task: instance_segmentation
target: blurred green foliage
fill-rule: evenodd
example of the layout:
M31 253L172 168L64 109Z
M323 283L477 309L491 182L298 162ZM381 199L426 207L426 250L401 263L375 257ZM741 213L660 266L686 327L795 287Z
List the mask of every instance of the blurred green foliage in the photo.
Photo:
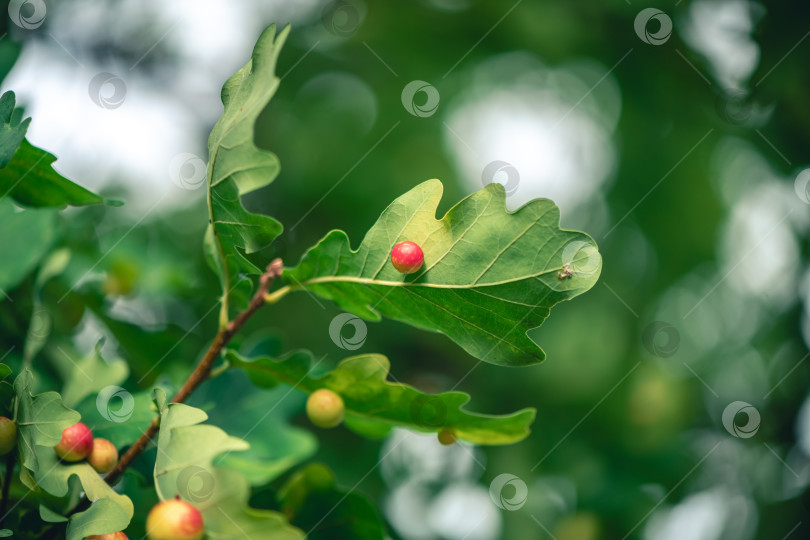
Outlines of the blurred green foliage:
M390 321L371 324L362 350L387 354L395 378L427 391L462 390L474 395L470 409L505 414L528 405L539 409L532 435L519 445L480 449L486 459L480 482L485 487L502 472L518 475L530 489L521 511L503 511L503 538L544 538L591 540L642 536L642 520L697 493L715 489L753 504L737 521L727 517L725 538L807 538L808 459L797 446L798 411L807 396L810 372L801 331L803 306L798 285L780 305L730 288L728 278L745 249L724 265L734 201L724 196L723 172L735 170L731 158L718 158L718 149L727 138L748 143L733 155L753 154L768 164L788 193L810 143L807 5L797 0L770 2L762 11L752 35L761 52L748 86L752 101L775 105L766 123L728 122L727 99L706 58L685 42L681 30L692 3L654 2L672 17L676 30L664 46L645 45L632 29L641 5L624 1L423 2L370 1L357 31L344 39L330 38L310 52L313 34L324 33L320 16L294 28L280 59L281 87L257 125L257 144L278 154L283 168L277 181L246 199L249 210L269 214L286 225L284 234L256 262L282 257L289 266L330 229L340 228L359 240L390 201L425 179L440 178L446 186L441 213L469 190L453 161L443 114L466 89L475 66L505 52L527 51L554 67L585 57L599 62L621 88L621 114L614 136L617 166L599 192L562 219L565 227L586 229L598 241L604 262L601 283L577 301L557 307L546 324L530 335L541 341L549 359L540 366L511 370L476 362L447 339ZM131 367L126 389L179 385L217 330L218 283L203 259L201 245L206 222L204 200L197 198L188 205L139 221L116 208L101 206L59 214L52 246L69 248L72 257L64 271L42 287L41 302L50 317L47 343L33 361L43 390L62 388L68 355L78 359L88 355L68 339L88 324L105 335ZM324 356L331 367L346 354L329 337L328 327L337 309L301 294L263 311L235 341L241 350L270 355L304 347ZM382 503L389 491L379 474L367 472L380 459L380 445L340 428L316 434L321 443L314 457L333 468L338 482ZM23 363L24 339L36 309L32 273L0 302L0 353L16 371ZM722 410L734 400L752 401L761 414L761 427L753 439L734 439L722 425ZM403 86L414 79L432 82L442 95L438 113L426 119L407 114L400 101ZM370 121L354 104L352 87L311 85L315 78L331 73L352 74L372 89L377 109ZM666 352L644 337L651 323L661 320L674 327L679 343ZM289 495L301 477L275 479L257 489L253 502L271 508L284 481ZM272 422L304 424L302 396L294 392L294 401ZM17 38L0 39L0 72L7 73L18 52ZM205 409L222 402L208 383L192 403ZM794 227L800 256L798 273L804 273L809 250L804 229ZM294 429L284 440L297 442L302 457L311 454L311 442ZM233 380L229 395L251 392L248 380ZM560 483L573 488L574 497L562 497ZM227 429L229 418L211 416L215 424ZM758 185L740 183L739 189L751 193Z

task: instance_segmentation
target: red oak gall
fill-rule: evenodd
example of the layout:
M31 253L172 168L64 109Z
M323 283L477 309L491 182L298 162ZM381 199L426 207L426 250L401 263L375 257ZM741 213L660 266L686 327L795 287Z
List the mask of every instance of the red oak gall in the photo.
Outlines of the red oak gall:
M100 535L92 535L87 537L88 540L129 540L126 534L120 531L118 532L111 533Z
M192 504L176 498L163 501L154 506L148 514L146 524L146 530L149 540L202 540L204 536L204 526L202 514Z
M60 441L54 448L58 456L64 461L74 462L83 460L89 455L93 447L93 436L91 430L84 424L80 422L63 430L62 437Z
M391 261L394 267L400 272L404 274L411 274L417 272L422 266L424 262L424 255L420 246L413 242L409 241L403 241L395 245L391 252Z

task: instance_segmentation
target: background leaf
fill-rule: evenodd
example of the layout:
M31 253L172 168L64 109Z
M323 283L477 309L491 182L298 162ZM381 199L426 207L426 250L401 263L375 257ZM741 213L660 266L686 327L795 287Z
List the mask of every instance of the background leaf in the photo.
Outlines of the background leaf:
M256 120L277 89L279 80L275 73L276 64L280 50L289 32L289 26L276 35L274 24L265 30L256 43L251 60L227 81L222 89L223 115L214 127L208 141L209 153L208 176L210 226L205 241L209 262L220 277L223 290L223 317L226 318L232 297L243 306L248 294L236 295L233 290L239 282L239 274L261 274L261 270L243 256L255 252L271 243L282 231L282 225L273 218L249 212L242 206L241 196L272 183L281 168L277 157L270 152L258 148L253 141Z
M559 209L548 199L535 199L514 212L506 212L504 187L493 183L462 200L439 221L435 218L442 191L442 182L430 179L397 199L385 210L356 251L352 251L347 234L334 230L305 254L298 266L284 271L292 290L305 289L335 302L343 309L370 320L378 320L381 314L423 329L441 331L478 359L491 363L514 366L533 364L544 360L545 354L525 333L542 324L554 304L574 297L590 289L598 278L601 268L601 258L592 239L587 234L559 229ZM407 276L400 273L390 264L390 252L394 245L405 239L420 244L425 256L425 265L417 273ZM573 273L568 277L559 277L564 267Z
M334 371L320 377L312 376L311 354L306 351L295 352L278 360L266 356L250 360L230 350L225 356L233 365L244 369L256 384L265 387L272 387L281 382L311 393L320 388L327 388L341 395L346 407L346 426L361 434L375 437L386 434L392 426L401 426L424 432L438 432L443 429L452 429L459 438L478 444L509 444L524 439L529 433L529 427L535 416L534 409L525 409L510 415L494 416L468 412L461 408L471 397L464 392L447 392L439 394L425 394L405 384L388 382L389 360L381 355L363 355L344 359Z
M15 395L12 378L11 379L12 372L11 368L5 364L0 363L0 413L8 417L12 417L13 405L13 399Z
M300 395L291 395L287 388L280 388L270 391L255 387L242 370L230 370L205 383L195 393L188 403L206 411L209 417L208 422L242 438L250 445L246 450L228 453L216 460L217 464L241 472L252 486L264 485L314 454L317 448L317 438L308 430L289 424L288 419L302 410L303 402Z
M26 333L23 356L26 362L30 362L46 343L50 334L51 321L50 314L44 306L42 291L46 283L52 278L61 274L65 269L70 260L70 249L62 248L51 252L42 262L34 282L33 303L30 322Z
M3 235L3 263L0 267L0 289L7 292L16 286L34 269L37 264L49 251L57 236L56 231L56 214L53 210L43 209L22 210L18 208L7 198L0 198L0 229ZM4 298L6 293L0 292L0 298Z
M284 511L290 518L292 523L306 531L308 540L329 540L339 538L358 540L381 540L386 537L382 521L375 507L364 497L355 491L346 492L336 487L334 474L324 465L314 462L293 475L281 490L279 496Z
M65 382L62 392L62 398L67 406L76 407L86 396L95 395L104 388L118 385L125 381L129 373L129 366L123 359L117 359L107 362L101 357L101 348L104 342L99 340L92 353L77 361L65 378Z

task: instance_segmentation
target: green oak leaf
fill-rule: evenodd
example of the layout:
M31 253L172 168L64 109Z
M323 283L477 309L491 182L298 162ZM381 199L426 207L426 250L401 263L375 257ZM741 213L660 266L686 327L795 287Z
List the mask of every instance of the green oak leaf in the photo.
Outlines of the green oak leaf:
M3 235L3 263L0 267L0 300L5 299L5 294L19 284L36 266L42 258L46 256L57 237L57 218L55 210L45 209L34 209L24 210L17 208L9 198L0 198L0 229Z
M386 536L380 516L372 504L360 494L352 491L347 492L337 488L334 475L324 464L314 463L293 474L279 492L279 500L286 515L290 516L291 522L307 532L307 540L330 540L336 538L350 538L354 540L383 540Z
M9 195L22 205L32 207L41 207L64 208L69 205L74 206L84 206L102 203L104 199L67 179L53 169L52 164L56 160L55 156L30 144L27 140L23 140L18 150L8 165L0 170L0 196Z
M156 388L156 402L161 413L161 427L158 438L158 449L154 472L156 491L161 500L172 498L177 495L195 505L203 515L207 540L221 540L246 537L255 540L300 540L304 538L303 532L289 525L283 515L277 512L255 509L248 506L250 490L247 480L239 472L212 465L213 460L222 454L246 449L248 445L245 441L232 437L217 427L202 424L208 416L199 409L187 405L175 403L167 404L165 392Z
M14 387L17 397L17 412L16 419L18 427L18 444L20 451L20 457L23 467L32 473L38 474L43 471L43 465L39 460L38 446L46 447L56 458L52 448L61 440L62 430L80 421L80 414L65 406L60 395L51 391L33 395L33 373L28 369L24 369L17 377L14 382Z
M506 211L504 187L498 183L491 184L460 201L439 220L436 215L443 188L439 180L429 180L417 186L394 201L369 231L357 250L352 250L346 233L335 229L305 254L297 267L284 270L284 276L291 284L268 296L268 301L274 301L290 291L306 289L365 319L375 321L384 316L424 329L442 332L476 358L490 363L511 366L523 366L541 362L546 354L527 336L527 331L542 324L555 304L583 293L594 285L601 270L601 257L593 240L587 234L559 229L560 212L555 203L546 199L535 199L513 212ZM409 239L422 247L425 259L422 269L411 275L400 274L389 261L394 244Z
M128 511L111 498L100 498L91 504L90 508L71 516L67 527L66 540L82 540L91 535L108 534L124 530L129 524L132 518L132 513Z
M244 256L259 250L271 243L282 231L281 223L270 217L249 212L242 205L241 196L272 183L280 169L278 158L270 152L258 148L253 141L256 120L276 91L279 81L275 71L280 50L289 32L289 26L276 35L274 24L263 32L256 43L251 59L225 83L222 90L223 114L212 130L208 140L209 160L207 169L208 189L209 226L205 239L205 249L208 261L220 278L223 291L221 320L226 322L232 302L244 306L248 296L246 283L240 284L244 276L263 273Z
M310 393L325 387L340 395L346 407L345 424L351 429L362 435L376 437L384 435L394 426L400 426L423 432L438 432L444 429L452 429L458 438L474 443L491 445L510 444L524 439L529 433L529 427L535 416L535 409L525 409L509 415L495 416L469 412L461 407L471 399L467 393L453 391L437 394L425 394L408 385L386 381L390 364L385 356L373 354L357 356L345 359L332 371L318 378L312 374L312 355L306 351L297 351L277 360L267 357L248 359L232 351L227 351L226 358L233 366L244 369L256 385L271 388L282 382Z
M71 363L71 368L64 376L65 381L61 396L67 406L75 407L86 397L92 394L94 396L104 389L115 387L125 381L129 373L129 366L124 360L118 359L108 362L102 358L101 351L104 341L100 340L96 345L93 352L83 358ZM127 398L125 406L129 407L129 398Z
M37 485L50 494L59 497L66 497L71 490L73 476L78 479L87 499L93 502L88 510L70 516L67 531L67 540L80 540L90 535L104 534L123 530L128 526L134 512L133 504L127 496L115 492L87 462L71 463L62 463L51 446L37 446L36 451L40 466L35 475Z

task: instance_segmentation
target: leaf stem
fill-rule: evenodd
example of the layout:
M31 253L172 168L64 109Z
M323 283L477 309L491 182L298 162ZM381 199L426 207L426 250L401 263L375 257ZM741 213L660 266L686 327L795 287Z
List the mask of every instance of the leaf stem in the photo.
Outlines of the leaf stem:
M272 293L268 293L264 295L264 302L268 304L273 304L277 302L287 294L294 289L289 285L285 286L280 288Z
M283 268L282 259L276 259L269 264L266 271L261 277L259 286L247 308L218 332L203 358L171 401L175 403L183 403L210 375L214 362L218 359L222 351L234 335L238 333L248 320L264 305L267 292L274 279L281 275ZM116 466L105 477L105 481L112 486L120 478L123 473L142 453L159 430L160 426L160 417L156 416L147 429L120 459Z

